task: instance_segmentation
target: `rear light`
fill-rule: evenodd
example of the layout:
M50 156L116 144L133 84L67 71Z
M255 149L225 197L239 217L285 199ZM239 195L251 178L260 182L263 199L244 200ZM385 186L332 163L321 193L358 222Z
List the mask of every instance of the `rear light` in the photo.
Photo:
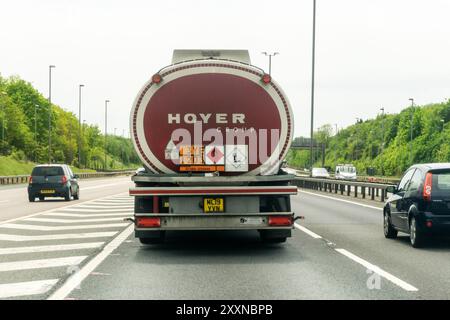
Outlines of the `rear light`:
M265 84L267 84L271 82L271 76L268 74L264 74L261 79Z
M161 226L161 222L159 217L140 217L136 219L136 223L137 227L146 228L160 227Z
M434 225L433 224L432 221L427 221L426 224L427 227L430 228Z
M160 74L154 74L152 77L152 82L158 84L162 81L162 78Z
M423 199L426 201L431 201L432 185L432 173L427 173L426 176L424 185L423 190Z
M29 184L32 184L32 176L30 176L29 179Z
M67 177L65 176L63 176L61 180L61 184L66 184L67 182Z
M291 226L293 222L293 220L291 216L269 216L269 226Z

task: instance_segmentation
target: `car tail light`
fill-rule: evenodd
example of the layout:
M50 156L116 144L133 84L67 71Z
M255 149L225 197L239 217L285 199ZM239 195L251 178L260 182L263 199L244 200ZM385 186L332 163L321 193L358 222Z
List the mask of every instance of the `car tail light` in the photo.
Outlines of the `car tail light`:
M427 221L426 224L427 227L430 228L434 225L433 224L432 221Z
M271 82L271 76L268 74L264 74L261 79L265 84L267 84Z
M432 185L432 173L427 173L426 176L424 185L423 190L423 199L426 201L431 201Z
M160 227L161 226L161 222L159 217L140 217L136 219L136 223L137 227L146 228Z
M269 226L291 226L293 222L292 217L290 216L269 216Z
M29 184L32 184L32 180L33 180L31 175L29 178Z
M67 177L65 176L63 176L61 180L61 184L66 184L67 182Z

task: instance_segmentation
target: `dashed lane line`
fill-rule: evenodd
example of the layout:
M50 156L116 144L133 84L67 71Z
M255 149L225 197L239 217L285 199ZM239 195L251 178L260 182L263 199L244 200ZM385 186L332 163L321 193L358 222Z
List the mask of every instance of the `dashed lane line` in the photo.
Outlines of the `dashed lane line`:
M54 252L63 251L77 250L88 249L99 248L104 245L105 242L93 242L89 243L80 243L74 244L56 245L38 246L20 247L4 248L0 248L0 255L7 255L29 253Z
M123 221L123 218L119 217L118 218L114 217L110 217L112 218L81 219L62 219L42 218L28 218L23 221L27 221L42 222L56 223L60 223L71 224L75 223L92 222L97 222L118 221Z
M298 190L299 193L303 193L315 196L329 199L342 202L360 206L368 208L382 211L384 209L379 207L364 204L348 200L338 198L324 195L314 193L306 191L300 190Z
M339 248L331 248L341 254L345 256L355 262L363 266L391 282L403 289L407 291L413 292L418 290L417 288L387 272L379 267L359 257L345 249ZM321 236L304 227L299 225L295 222L294 227L302 231L310 236L315 239L326 239Z
M50 216L69 217L78 217L82 218L97 217L115 217L120 216L125 217L132 216L132 212L128 213L106 213L86 214L68 213L60 212L55 212L51 213L43 214L43 216Z
M121 208L115 209L117 208L111 209L103 209L105 208L95 209L77 208L67 208L69 209L64 209L60 211L77 212L112 212L110 213L117 212L131 212L134 211L130 208Z

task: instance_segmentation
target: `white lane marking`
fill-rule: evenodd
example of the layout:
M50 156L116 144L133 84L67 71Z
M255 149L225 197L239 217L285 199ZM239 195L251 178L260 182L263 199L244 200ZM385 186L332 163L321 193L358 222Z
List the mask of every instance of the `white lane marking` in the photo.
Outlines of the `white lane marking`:
M59 212L56 212L52 213L44 214L44 216L50 216L69 217L79 217L83 218L96 217L112 217L116 216L128 217L132 216L132 213L105 213L91 214L87 214L67 213Z
M131 181L125 181L123 182L113 183L100 185L96 186L88 187L84 187L80 186L80 190L84 191L85 190L89 190L101 188L112 186L117 186L118 183L120 184L131 183Z
M385 271L379 267L370 263L367 261L353 254L345 249L341 249L333 249L341 254L354 261L362 265L368 269L371 270L381 276L390 281L396 285L407 291L417 291L419 290L415 287L400 279ZM317 239L323 239L323 237L313 232L306 228L295 223L296 228Z
M113 206L95 205L80 205L79 208L82 209L133 209L134 207L134 205L120 206ZM75 210L75 208L70 208L71 210ZM67 209L62 209L65 210L69 210Z
M1 203L9 202L11 200L0 200L0 204Z
M300 225L296 223L294 223L294 226L298 229L302 231L307 234L313 238L318 239L322 238L321 236Z
M314 193L301 190L298 190L298 192L307 194L311 195L325 198L337 201L339 201L356 205L364 207L382 211L384 209L382 208L373 206L360 203L343 199L338 198L324 195Z
M124 219L119 217L120 218L109 218L89 219L61 219L41 218L28 218L24 220L27 221L44 222L57 223L64 223L68 224L72 223L93 222L98 222L117 221L121 221Z
M58 281L58 279L51 279L49 280L45 280L24 282L3 284L0 285L0 298L11 298L15 297L32 295L43 294L49 291Z
M74 256L72 257L68 257L48 259L32 260L19 261L11 262L6 262L0 263L0 272L13 271L35 269L49 268L67 266L72 266L79 265L83 260L87 258L87 256Z
M96 229L113 228L126 227L129 223L124 222L124 223L103 224L85 225L81 225L59 226L46 226L40 225L18 224L11 223L9 224L4 224L0 225L0 228L12 229L21 230L25 230L48 231L60 231L65 230L88 229Z
M99 248L105 243L103 242L94 242L90 243L81 243L61 245L36 246L24 247L0 248L0 255L7 255L16 254L29 253L52 252L62 251L77 250Z
M12 222L17 221L28 218L40 215L47 213L54 212L59 210L76 206L80 205L81 203L83 204L92 203L99 200L99 199L103 199L111 196L104 196L106 197L85 201L86 202L77 203L70 205L60 207L43 211L24 216L19 217L3 221L0 221L0 224ZM123 192L116 194L119 195L124 194L124 192Z
M12 235L8 234L0 234L0 241L14 241L18 242L33 241L56 240L71 239L99 238L111 237L117 234L117 230L112 232L100 232L88 233L66 234L43 235L35 236Z
M93 271L118 247L119 247L121 243L127 239L134 230L134 226L131 225L121 233L108 244L103 248L103 250L84 266L83 266L81 270L69 277L66 282L49 297L48 300L61 300L67 297L72 291L75 288Z
M387 272L377 266L372 264L365 260L359 257L344 249L334 249L338 252L356 262L378 274L391 282L407 291L417 291L419 290L415 287L398 278Z
M135 202L131 201L117 200L98 200L94 203L104 204L108 204L112 205L119 204L130 204Z
M76 208L67 208L60 211L78 212L133 212L133 210L129 209L107 209L99 208L101 209L94 209Z

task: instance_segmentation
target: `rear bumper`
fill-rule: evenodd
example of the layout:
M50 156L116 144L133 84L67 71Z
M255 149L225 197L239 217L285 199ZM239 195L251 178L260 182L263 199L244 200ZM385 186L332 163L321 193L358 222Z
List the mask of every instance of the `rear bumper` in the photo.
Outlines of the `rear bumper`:
M430 233L442 234L446 234L450 235L450 215L434 215L426 212L421 220L422 229L427 232ZM431 222L432 226L427 226L427 222Z
M68 190L68 186L67 185L61 186L49 186L29 185L28 188L28 192L29 196L33 196L37 197L41 196L48 197L64 197ZM56 192L52 193L45 193L41 192L44 190L53 190Z

